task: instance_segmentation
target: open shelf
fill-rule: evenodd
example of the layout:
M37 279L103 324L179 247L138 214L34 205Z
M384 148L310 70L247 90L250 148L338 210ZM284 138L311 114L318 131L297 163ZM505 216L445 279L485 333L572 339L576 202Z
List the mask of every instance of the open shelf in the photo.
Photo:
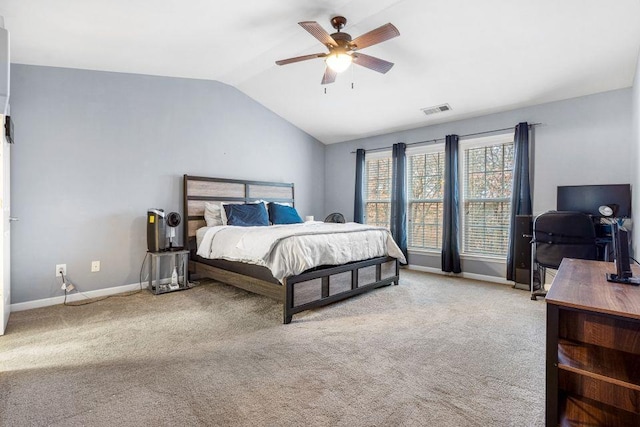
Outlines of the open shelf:
M640 355L626 352L568 340L560 339L558 343L558 368L570 371L575 373L635 390L640 392Z
M612 406L590 399L581 396L571 395L563 395L561 401L559 426L598 426L621 427L636 426L640 425L640 415L621 410Z
M640 323L638 320L604 315L599 313L585 311L563 310L560 312L559 325L559 338L563 338L571 341L581 342L594 345L601 347L624 351L629 353L640 354L640 339L638 339L638 330Z
M599 401L607 405L640 415L640 355L578 342L561 339L558 342L558 385L560 390Z

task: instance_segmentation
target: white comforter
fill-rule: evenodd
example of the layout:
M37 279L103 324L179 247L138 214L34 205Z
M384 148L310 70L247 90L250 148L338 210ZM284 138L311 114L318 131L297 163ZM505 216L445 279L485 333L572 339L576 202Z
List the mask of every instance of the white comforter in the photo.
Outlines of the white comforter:
M308 269L323 265L337 265L387 255L397 258L404 263L405 258L387 229L354 223L341 224L317 222L309 222L300 224L251 227L218 226L201 228L197 232L198 249L197 254L205 258L230 260L260 265L269 268L275 278L281 282L285 277L299 274Z

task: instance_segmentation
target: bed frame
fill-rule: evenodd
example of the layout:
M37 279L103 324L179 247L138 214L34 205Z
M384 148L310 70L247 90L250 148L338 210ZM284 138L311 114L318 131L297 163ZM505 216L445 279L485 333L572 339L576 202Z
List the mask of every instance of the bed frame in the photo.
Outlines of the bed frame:
M399 265L397 259L385 256L336 266L322 267L306 271L298 275L286 277L281 285L265 267L251 266L243 271L242 265L233 270L222 267L196 255L196 230L206 225L204 219L204 202L211 201L243 203L261 200L295 205L293 183L279 183L190 176L185 174L183 184L184 211L185 215L184 228L185 243L190 252L189 273L206 277L278 300L283 303L283 323L290 323L294 314L307 310L319 307L393 283L397 286L399 279Z

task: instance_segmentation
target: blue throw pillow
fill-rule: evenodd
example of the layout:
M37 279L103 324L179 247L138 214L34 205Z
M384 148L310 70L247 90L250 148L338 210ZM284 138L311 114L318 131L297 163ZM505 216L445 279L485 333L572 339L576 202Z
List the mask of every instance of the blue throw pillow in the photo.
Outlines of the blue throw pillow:
M269 220L267 212L263 203L253 203L251 204L234 204L224 205L225 212L227 216L227 225L242 226L269 226Z
M275 203L269 203L268 207L269 213L269 219L272 224L289 224L302 223L303 221L299 215L295 208L288 206Z

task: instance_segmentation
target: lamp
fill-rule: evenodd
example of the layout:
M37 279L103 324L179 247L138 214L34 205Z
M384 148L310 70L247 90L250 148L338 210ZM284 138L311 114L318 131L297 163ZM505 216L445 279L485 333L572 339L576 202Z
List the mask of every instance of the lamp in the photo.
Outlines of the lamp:
M600 214L603 216L604 224L608 224L611 229L611 232L613 232L613 225L617 224L620 226L622 225L624 220L616 217L619 205L615 204L611 204L607 205L603 205L598 208Z
M343 52L335 52L337 53L332 53L326 57L326 63L329 68L338 73L345 71L351 64L353 59L351 55Z
M599 207L599 212L602 216L607 217L615 217L619 206L616 204L610 204L608 205L603 205Z

